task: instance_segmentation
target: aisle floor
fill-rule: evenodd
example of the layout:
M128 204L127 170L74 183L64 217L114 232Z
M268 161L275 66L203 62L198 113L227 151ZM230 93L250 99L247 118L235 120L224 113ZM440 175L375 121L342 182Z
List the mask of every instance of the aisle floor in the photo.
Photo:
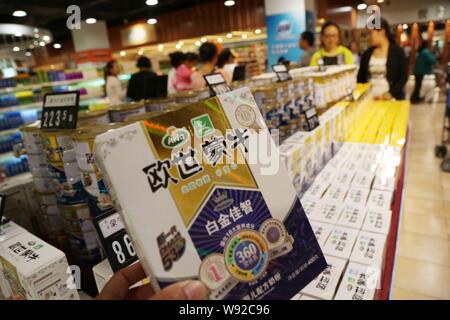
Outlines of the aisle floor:
M404 206L398 242L395 271L391 296L393 300L412 299L450 299L450 174L441 172L440 167L441 160L434 157L434 147L441 139L444 104L440 103L434 107L428 104L413 105L411 109L410 143L408 149L408 157L406 167L406 188Z

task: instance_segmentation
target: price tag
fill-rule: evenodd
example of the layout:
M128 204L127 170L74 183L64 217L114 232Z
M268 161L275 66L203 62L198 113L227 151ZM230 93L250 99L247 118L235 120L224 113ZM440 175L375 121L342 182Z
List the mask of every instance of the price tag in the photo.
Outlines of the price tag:
M318 116L316 108L313 106L308 109L304 110L304 112L306 123L306 128L308 131L312 131L313 130L320 125Z
M272 65L272 68L276 75L277 75L279 82L284 82L290 80L292 80L292 78L286 65L282 64L274 64L276 65Z
M204 75L204 78L211 91L211 96L214 96L223 94L231 91L231 89L229 86L221 73L214 73L212 74Z
M59 129L57 130L68 129L76 129L79 103L79 91L75 91L71 92L55 93L45 94L41 120L41 129L46 130Z
M131 242L130 238L125 229L123 222L119 213L113 209L99 216L94 219L96 229L103 247L106 252L107 257L110 263L112 270L116 272L121 269L130 265L138 260L135 250Z

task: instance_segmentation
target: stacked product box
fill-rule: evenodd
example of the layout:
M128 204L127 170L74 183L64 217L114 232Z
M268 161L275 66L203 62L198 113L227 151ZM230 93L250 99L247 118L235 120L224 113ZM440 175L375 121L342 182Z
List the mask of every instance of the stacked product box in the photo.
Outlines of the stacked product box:
M15 300L78 300L79 298L65 254L61 251L33 235L27 232L22 232L4 241L0 242L0 262L4 279L8 288L9 298Z
M210 299L289 299L321 273L327 265L314 234L284 167L280 165L275 174L263 174L264 168L259 161L250 161L251 149L245 142L251 135L272 144L271 150L277 151L250 90L243 88L150 119L112 130L97 137L95 144L95 156L116 207L121 214L145 271L151 278L151 285L156 291L181 279L200 279L210 290ZM123 158L132 152L135 156L127 158L127 170L123 170ZM220 152L210 153L212 142L221 148ZM235 154L235 161L224 163L228 155Z

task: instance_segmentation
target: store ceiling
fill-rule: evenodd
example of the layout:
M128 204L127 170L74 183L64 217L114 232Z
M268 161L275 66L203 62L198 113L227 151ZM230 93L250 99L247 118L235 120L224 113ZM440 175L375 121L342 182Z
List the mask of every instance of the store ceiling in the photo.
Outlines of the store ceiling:
M82 19L93 17L99 20L105 20L109 27L118 25L140 19L146 19L170 12L197 5L222 0L159 0L159 4L155 6L147 6L144 0L83 0L79 1L69 0L20 0L15 1L9 0L0 0L0 23L17 23L30 25L49 29L54 35L56 40L62 40L70 37L70 31L66 27L66 20L68 16L66 12L67 7L74 4L80 6ZM15 10L23 10L27 12L27 16L19 18L11 16Z

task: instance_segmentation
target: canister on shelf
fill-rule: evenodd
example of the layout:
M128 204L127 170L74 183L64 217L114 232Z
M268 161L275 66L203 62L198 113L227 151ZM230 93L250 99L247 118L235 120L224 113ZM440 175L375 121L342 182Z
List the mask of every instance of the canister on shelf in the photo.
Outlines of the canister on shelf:
M110 118L111 122L121 122L128 117L134 114L140 114L145 113L146 110L145 105L143 102L135 102L131 103L121 104L118 105L110 106Z
M199 96L198 92L190 91L186 91L184 92L179 92L175 94L172 96L171 97L175 99L177 104L190 104L195 103L199 101Z
M145 100L145 104L146 112L162 112L168 109L172 106L176 105L176 102L174 98L170 98L168 97L166 98L157 98L153 99Z
M72 130L54 130L52 131L40 131L43 142L44 149L47 157L48 162L51 164L57 164L63 162L62 156L65 151L73 149Z
M40 133L40 122L39 120L27 125L21 127L21 131L23 132L23 140L26 151L28 155L42 154L44 151L42 140Z
M49 164L49 171L51 172L56 196L59 202L63 204L74 204L86 201L86 194L81 181L80 174L76 161L67 162L56 164Z
M94 125L104 125L109 123L110 121L109 113L107 109L103 110L89 111L79 112L78 114L77 127L82 127Z
M274 87L259 87L252 90L255 100L260 110L263 110L265 105L277 103L277 92Z

